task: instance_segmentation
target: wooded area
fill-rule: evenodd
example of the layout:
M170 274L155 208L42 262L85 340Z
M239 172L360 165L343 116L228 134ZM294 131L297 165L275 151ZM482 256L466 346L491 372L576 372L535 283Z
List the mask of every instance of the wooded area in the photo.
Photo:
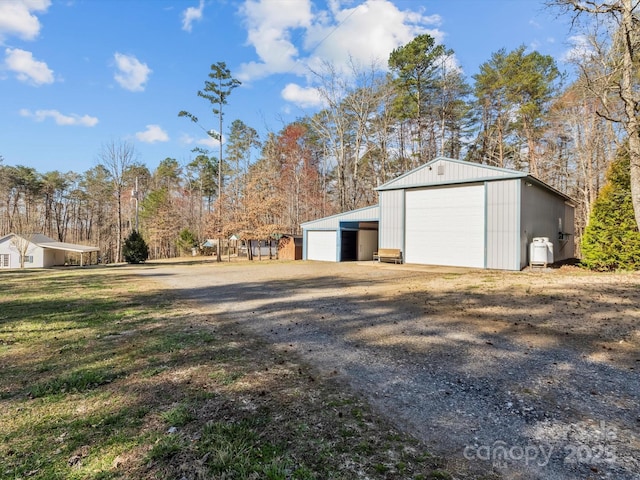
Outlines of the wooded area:
M640 218L640 76L639 72L640 24L637 2L630 0L599 2L559 0L550 3L581 20L584 48L571 58L576 69L563 75L553 58L523 47L495 52L471 78L466 78L451 60L454 53L425 34L392 52L387 66L352 64L349 73L327 64L313 74L325 107L316 114L298 120L260 138L256 130L239 119L231 122L223 136L223 109L238 83L222 62L215 64L200 96L211 103L213 116L219 123L218 131L206 130L211 137L225 140L218 152L197 149L187 164L167 157L152 171L138 160L133 143L114 140L98 147L99 164L85 172L38 172L27 166L4 166L0 157L0 234L39 232L64 242L93 244L100 247L104 261L120 261L123 237L137 225L150 247L150 259L175 256L208 238L228 237L233 234L245 239L262 239L278 233L299 233L300 222L377 203L375 187L440 155L494 166L524 170L575 199L577 241L584 230L611 161L622 148L630 154L631 192L636 219ZM201 126L199 119L184 111L178 113Z

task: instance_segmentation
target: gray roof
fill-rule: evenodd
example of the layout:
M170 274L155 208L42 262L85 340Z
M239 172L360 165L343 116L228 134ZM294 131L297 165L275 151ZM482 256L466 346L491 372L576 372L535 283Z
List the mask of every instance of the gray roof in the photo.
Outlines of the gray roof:
M334 215L303 223L300 225L304 229L310 229L314 228L325 229L334 229L338 228L341 221L379 221L379 205L374 205L372 206L366 207Z
M382 191L459 184L512 179L525 179L540 186L573 203L570 197L525 172L475 163L444 157L438 157L380 186L375 190Z

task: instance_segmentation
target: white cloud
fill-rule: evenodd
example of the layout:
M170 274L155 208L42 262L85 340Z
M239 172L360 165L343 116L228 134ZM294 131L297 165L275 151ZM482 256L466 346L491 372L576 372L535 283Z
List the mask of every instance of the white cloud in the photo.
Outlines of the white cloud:
M33 40L39 35L41 26L39 21L33 12L44 13L51 4L50 0L0 0L0 44L6 36L14 35L26 40Z
M303 65L298 63L299 52L291 38L294 29L309 29L313 18L311 0L296 0L295 8L283 8L283 2L276 0L246 0L240 11L244 17L248 32L247 42L254 47L259 58L260 62L252 62L242 65L238 76L241 81L247 81L263 77L275 73L304 72Z
M357 64L367 65L373 62L386 66L389 55L393 49L408 43L420 34L428 33L441 43L444 36L436 27L442 21L438 15L426 15L421 11L401 10L389 0L367 0L354 7L335 10L333 20L330 24L315 25L308 33L305 42L306 49L313 50L311 61L317 64L319 60L328 61L335 65L338 71L348 72L348 64L353 61Z
M422 7L412 10L401 10L389 0L366 0L356 3L330 0L328 10L314 11L310 0L296 0L296 8L283 9L281 0L246 0L240 12L244 17L248 32L247 43L254 47L259 60L241 65L238 78L244 82L276 73L291 73L304 74L309 66L317 67L326 62L333 64L338 71L347 72L350 61L364 66L376 62L385 66L391 50L407 43L420 34L429 33L438 41L443 41L443 34L436 28L442 19L436 15L426 15Z
M200 21L203 16L204 4L204 0L200 0L198 7L189 7L183 11L182 16L182 29L188 32L192 32L192 23L195 21Z
M578 35L569 37L568 41L572 47L561 56L561 60L564 62L577 62L592 57L596 54L596 50L592 42L588 36L584 35Z
M220 145L219 141L209 136L200 138L195 138L188 134L182 134L180 138L180 143L187 146L194 145L200 145L205 146L211 148L216 148Z
M322 107L324 103L318 89L311 87L302 87L296 84L290 83L282 90L281 94L282 98L303 108L316 107Z
M118 71L114 76L115 79L122 88L131 91L144 91L145 85L152 71L147 65L141 62L134 55L127 55L116 52L114 57Z
M87 115L82 116L74 114L65 115L56 110L36 110L34 113L27 109L20 109L20 115L24 117L32 118L36 121L41 122L51 117L57 125L66 126L79 126L92 127L98 123L98 118Z
M199 145L203 145L211 148L218 147L219 147L220 143L219 140L216 139L210 136L209 136L198 139L194 142Z
M146 130L141 132L137 132L135 135L138 140L145 143L165 142L169 140L168 134L158 125L151 124L146 126Z
M180 143L184 145L190 145L194 143L194 139L191 135L187 134L182 134L179 139Z
M32 53L18 48L7 48L5 51L5 65L8 70L15 72L19 80L36 86L53 83L54 79L53 71L49 69L46 63L41 61L35 60Z

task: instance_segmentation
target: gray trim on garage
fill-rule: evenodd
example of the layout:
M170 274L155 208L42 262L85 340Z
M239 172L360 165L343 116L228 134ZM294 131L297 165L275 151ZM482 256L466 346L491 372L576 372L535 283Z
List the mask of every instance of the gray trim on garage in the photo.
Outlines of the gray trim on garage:
M303 231L303 259L307 261L308 257L309 232L314 231L336 231L336 261L340 261L341 255L341 240L338 234L343 230L354 230L349 224L355 222L379 222L380 209L378 205L374 205L342 213L303 223L301 227Z

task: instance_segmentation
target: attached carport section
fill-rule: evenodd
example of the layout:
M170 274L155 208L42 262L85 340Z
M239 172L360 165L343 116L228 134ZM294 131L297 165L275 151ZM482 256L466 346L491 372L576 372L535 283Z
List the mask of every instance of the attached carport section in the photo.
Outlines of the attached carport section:
M340 261L357 261L372 260L373 254L378 249L378 221L374 222L340 222Z
M328 261L336 262L372 260L373 254L378 248L378 205L312 221L302 224L303 232L303 258L307 260Z
M99 247L95 247L59 242L41 242L37 244L44 248L44 267L65 265L65 257L68 252L79 254L79 264L81 267L94 263L92 259L92 253L96 253L95 263L99 262L97 256L99 251Z

